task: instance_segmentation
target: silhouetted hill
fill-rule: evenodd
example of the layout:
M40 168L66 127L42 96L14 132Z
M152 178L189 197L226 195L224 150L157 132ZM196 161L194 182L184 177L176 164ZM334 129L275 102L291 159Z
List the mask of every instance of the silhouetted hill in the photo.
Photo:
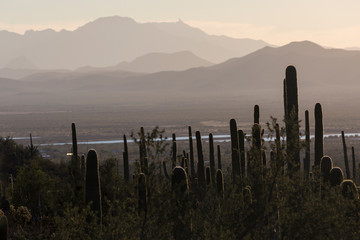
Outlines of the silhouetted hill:
M0 67L4 67L8 62L20 56L28 57L38 68L55 69L74 69L83 66L89 66L102 67L111 66L123 61L131 61L139 56L154 52L170 53L184 51L189 51L202 58L217 63L233 57L239 57L268 45L266 42L247 39L234 39L226 37L211 36L182 22L170 23L138 23L129 18L115 16L111 17L100 18L84 25L73 31L55 31L50 29L41 31L27 31L24 35L16 34L5 31L0 31L0 45L7 48L0 48Z
M184 52L168 53L150 53L143 56L137 58L131 62L123 62L111 67L101 68L87 67L83 67L77 70L78 71L115 71L115 70L120 71L151 73L163 71L177 71L186 70L190 68L199 67L204 67L213 65L213 63L198 57L192 53L188 51L182 51Z
M241 58L235 58L220 64L204 68L194 68L184 71L171 71L148 74L132 74L126 75L122 72L97 72L55 75L49 73L32 76L32 81L42 78L42 82L32 82L32 87L36 86L36 90L46 93L41 100L46 99L46 104L95 104L102 103L135 106L143 104L155 107L171 105L209 106L213 107L235 106L239 107L246 106L251 108L255 103L272 112L282 112L282 88L283 80L285 76L285 70L288 65L296 66L298 73L300 106L302 111L306 109L312 110L316 102L322 102L325 111L331 111L332 115L349 113L354 114L360 112L358 105L354 104L360 100L358 92L360 85L360 52L335 49L326 49L313 43L305 41L306 42L295 42L278 48L267 47ZM39 103L37 98L21 97L17 95L13 102Z

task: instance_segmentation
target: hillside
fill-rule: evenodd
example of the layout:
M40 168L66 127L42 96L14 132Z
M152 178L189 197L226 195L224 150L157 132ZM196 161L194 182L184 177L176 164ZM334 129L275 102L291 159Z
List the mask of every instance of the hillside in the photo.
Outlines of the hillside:
M217 104L218 105L231 104L252 106L258 104L270 109L282 111L282 83L286 66L291 65L296 66L298 73L300 103L302 108L312 108L316 102L322 102L325 108L339 113L351 112L358 107L348 103L359 100L358 92L360 73L360 52L335 49L325 49L320 46L310 42L296 42L277 48L267 47L241 58L235 58L220 64L204 68L194 68L184 71L171 71L148 74L136 74L120 71L104 72L100 71L81 73L63 73L59 74L45 73L40 73L27 78L26 81L32 81L31 89L27 90L26 94L13 94L14 104L24 102L38 104L38 99L27 95L31 93L41 91L47 104L98 104L102 103L109 104L139 105L170 106L169 104L187 104L192 106Z

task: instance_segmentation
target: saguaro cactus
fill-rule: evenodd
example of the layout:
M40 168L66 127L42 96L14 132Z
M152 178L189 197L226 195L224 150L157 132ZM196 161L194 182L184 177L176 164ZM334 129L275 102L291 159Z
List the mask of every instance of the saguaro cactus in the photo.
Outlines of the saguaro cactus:
M359 198L358 191L355 184L352 180L344 180L340 185L342 193L344 197L353 200L358 200Z
M344 159L345 165L346 175L347 179L350 179L351 178L349 165L347 152L347 148L345 138L344 131L341 131L342 139L343 147Z
M352 149L352 159L353 175L353 180L355 183L355 185L357 181L356 177L357 178L356 170L356 166L355 151L353 146Z
M193 144L192 133L191 126L189 126L188 129L189 139L189 143L190 165L191 180L193 183L196 176L195 169L195 162L194 157Z
M174 199L175 204L173 204L172 214L174 214L173 220L174 218L173 235L175 240L182 239L188 239L190 232L190 228L188 222L184 221L183 219L188 209L187 205L188 201L187 195L189 191L188 178L184 168L177 166L172 171L171 183Z
M328 156L323 156L321 160L320 166L321 172L323 183L328 182L330 179L330 172L333 167L333 163L332 159Z
M176 167L177 153L177 149L176 136L174 132L172 135L172 168L175 168Z
M224 185L223 174L221 169L217 169L216 174L216 187L218 195L222 197L224 193Z
M99 163L96 151L94 149L90 149L87 155L86 164L86 173L85 196L85 200L87 204L91 202L91 208L95 213L96 211L101 223L102 215L101 191L100 179L99 168Z
M212 183L211 171L210 167L206 167L206 184L209 185Z
M309 116L309 112L307 109L305 112L305 140L306 148L304 162L304 171L305 179L307 179L309 178L310 168L310 131Z
M214 149L213 136L211 132L209 135L209 151L210 167L210 171L211 179L214 180L215 178L215 170L216 172L215 165L215 158Z
M142 126L140 129L140 142L139 147L140 159L140 163L141 171L146 174L148 173L148 165L147 158L146 141L144 129Z
M241 173L242 177L245 177L245 157L246 153L245 152L245 135L243 131L242 130L238 130L239 145L240 155L240 163Z
M231 153L232 159L232 173L233 183L235 183L236 178L240 176L241 174L239 154L239 145L238 136L237 127L235 119L231 119L230 121L230 125L231 143L231 149L232 155Z
M124 174L124 178L125 182L128 182L129 180L129 167L128 152L128 148L126 135L123 135L124 144L123 159Z
M287 146L287 155L290 160L288 166L290 170L300 170L300 158L299 135L298 110L299 109L298 104L298 92L296 70L294 66L289 66L286 68L285 87L286 85L285 98L285 111Z
M217 145L217 153L218 165L218 169L222 169L221 156L221 150L220 145Z
M254 108L254 124L260 124L259 120L260 118L259 106L257 105L255 105Z
M77 158L78 156L78 150L77 141L76 130L75 123L72 123L72 150L74 158Z
M331 186L339 186L344 179L343 172L341 169L342 168L337 167L333 167L330 172L330 173L329 177Z
M323 156L324 147L323 140L323 119L322 108L320 103L316 103L315 108L315 153L315 166L319 166L320 164L321 159Z
M204 161L203 157L202 144L201 135L199 131L196 131L197 152L198 154L198 167L197 174L199 186L204 187L205 187L206 182L205 181L205 172Z
M252 144L253 162L250 167L251 167L251 172L256 175L261 172L262 174L263 168L262 152L261 141L261 128L259 124L254 124L252 128Z
M171 177L172 189L172 190L180 196L182 197L183 195L188 193L189 187L188 182L188 178L185 169L179 166L178 166L173 169Z

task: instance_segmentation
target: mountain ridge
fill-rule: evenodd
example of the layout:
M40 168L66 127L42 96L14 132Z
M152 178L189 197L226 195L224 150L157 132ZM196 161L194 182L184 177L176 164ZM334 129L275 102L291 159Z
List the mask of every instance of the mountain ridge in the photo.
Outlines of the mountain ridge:
M268 44L262 41L243 39L237 39L226 37L211 36L200 30L192 27L183 22L179 23L174 22L166 24L160 23L139 23L130 18L115 16L100 18L85 24L72 31L56 31L49 29L38 31L29 30L23 34L15 34L4 31L0 32L0 45L8 47L0 49L0 67L4 67L7 62L20 56L25 56L40 68L51 69L57 68L68 69L75 69L85 65L100 67L111 66L123 61L130 61L139 56L152 52L160 52L167 53L183 51L191 51L196 55L211 62L218 63L237 56L243 56Z
M270 112L282 112L282 98L283 80L285 76L285 70L288 65L294 65L297 69L299 92L300 110L312 109L316 102L322 103L325 111L331 115L338 115L347 111L352 113L360 112L360 108L355 104L348 104L360 100L358 93L360 86L360 55L358 51L335 50L323 48L308 42L299 42L276 48L267 47L240 58L235 58L225 62L208 67L194 68L183 71L170 71L145 74L124 73L119 71L107 72L79 73L43 74L32 76L33 80L28 86L24 80L21 92L12 92L12 97L7 92L5 101L0 88L0 102L12 100L13 104L29 103L34 104L63 104L89 104L93 105L102 104L112 104L132 106L146 105L154 107L179 106L202 106L223 107L228 105L235 106L252 106L256 104L266 108ZM42 92L41 99L33 92ZM41 77L43 81L33 81Z

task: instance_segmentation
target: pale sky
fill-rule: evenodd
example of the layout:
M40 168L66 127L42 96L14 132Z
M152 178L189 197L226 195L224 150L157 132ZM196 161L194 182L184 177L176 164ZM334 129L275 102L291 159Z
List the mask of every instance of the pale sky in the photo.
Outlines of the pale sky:
M132 18L138 22L173 22L179 19L192 26L197 27L210 34L223 35L240 38L262 39L272 44L281 45L294 41L309 40L330 47L360 47L360 0L303 0L299 1L289 0L189 0L68 0L0 0L0 30L6 30L21 33L29 29L40 30L48 28L73 30L82 25L97 18L115 15Z

